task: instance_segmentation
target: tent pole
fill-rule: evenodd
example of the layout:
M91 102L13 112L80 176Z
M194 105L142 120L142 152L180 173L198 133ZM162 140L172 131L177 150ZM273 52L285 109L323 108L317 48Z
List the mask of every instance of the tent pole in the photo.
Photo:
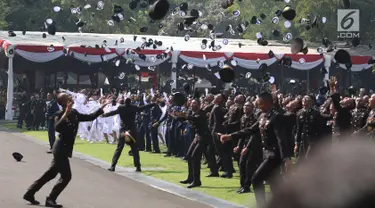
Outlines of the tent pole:
M178 56L178 52L176 51L172 51L171 54L171 76L170 79L175 81L173 82L175 83L172 83L171 87L171 91L172 93L172 89L176 89L178 85L177 84L178 81L177 76L177 68ZM172 69L176 69L176 71L173 71Z
M8 60L8 77L7 96L7 103L6 107L5 120L13 120L13 98L14 94L13 89L14 91L14 86L13 79L14 81L13 66L13 57L9 57Z

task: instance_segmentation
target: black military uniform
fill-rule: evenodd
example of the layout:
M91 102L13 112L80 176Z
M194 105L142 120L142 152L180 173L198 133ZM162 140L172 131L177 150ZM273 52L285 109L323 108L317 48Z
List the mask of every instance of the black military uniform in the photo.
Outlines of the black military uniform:
M241 118L243 114L243 108L241 104L235 103L237 104L232 105L227 113L224 118L225 118L224 126L227 134L229 134L240 130L241 124ZM234 169L233 164L231 159L233 155L233 147L237 144L238 140L234 139L233 143L228 142L223 144L225 146L222 151L225 151L225 155L231 157L227 159L222 158L222 162L225 173L220 177L228 178L231 178L234 171ZM238 154L234 157L236 161L239 161L239 154Z
M353 131L357 131L362 128L362 127L366 125L366 122L369 115L369 110L365 107L358 107L352 111L352 118L351 122L353 130Z
M372 140L375 136L375 109L371 110L366 121L366 123L362 128L355 132L356 135L360 134L366 138L366 137Z
M272 108L268 113L264 113L259 117L259 121L249 128L238 131L231 134L232 139L238 139L260 133L262 139L263 149L263 160L261 164L257 169L254 174L252 178L252 182L254 189L256 199L257 203L257 207L263 207L265 204L265 192L264 181L270 180L273 175L271 174L276 174L280 169L280 165L287 159L291 158L290 151L288 151L287 140L285 137L285 131L283 131L284 126L283 124L284 120L284 116ZM268 181L271 187L271 191L274 186L274 181Z
M28 110L28 108L27 104L28 100L26 94L22 94L19 100L19 108L20 112L18 118L17 126L18 128L22 128L23 126L23 122L26 118L26 114Z
M349 136L352 132L351 122L352 118L351 110L347 108L342 107L340 103L340 97L339 93L335 93L331 95L332 101L333 104L337 112L333 119L333 125L332 127L333 137L339 140L345 136Z
M219 105L215 105L212 110L210 114L209 123L209 127L213 140L214 145L216 150L218 154L218 161L221 161L223 157L225 161L226 160L229 160L229 162L225 162L225 164L228 164L232 162L231 157L231 152L228 156L228 151L224 151L224 147L225 148L231 147L229 145L225 145L221 143L220 139L216 134L216 133L220 133L224 134L225 130L223 125L224 121L224 117L226 113L226 109L223 106ZM226 167L229 168L231 167Z
M34 198L35 193L41 189L45 184L56 177L59 172L61 177L56 184L47 198L46 204L56 204L56 199L69 183L71 179L72 175L69 161L69 157L72 157L73 148L75 140L77 133L79 122L83 122L95 120L97 117L103 113L103 110L101 109L92 114L87 115L81 114L73 108L70 113L65 119L61 119L65 112L61 111L57 112L55 118L55 129L59 134L59 138L55 142L52 150L53 154L52 162L50 168L44 173L42 177L35 181L29 188L25 195L24 194L24 199L32 203L36 202ZM61 207L59 206L52 206L55 207Z
M249 137L244 137L240 139L238 143L239 151L240 152L245 148L247 149L247 153L245 155L241 155L239 162L240 174L240 184L241 186L237 193L245 193L250 192L251 179L255 171L262 161L262 144L260 136L261 134L257 133ZM256 116L253 112L249 115L244 114L241 119L241 129L249 128L255 124L258 121Z
M41 124L43 117L44 119L45 113L46 103L44 100L40 99L34 99L32 103L31 104L31 108L34 116L33 123L33 127L32 125L33 130L39 130L39 128Z
M120 115L121 123L120 134L118 144L113 156L111 167L107 170L114 171L125 144L125 137L122 132L128 131L132 135L135 140L137 139L137 131L135 119L137 113L155 106L155 104L151 104L142 106L136 106L129 103L124 105L119 106L116 110L103 114L103 117L107 117L112 116L119 114ZM131 148L131 152L133 157L134 166L136 167L137 171L141 171L141 167L140 160L139 151L136 143L129 143Z
M47 110L45 114L46 120L47 120L48 136L51 149L52 150L53 145L55 141L55 133L54 122L54 118L55 114L59 111L59 107L57 102L54 98L53 100L51 100L47 106Z
M320 112L312 108L308 109L301 109L297 114L297 119L295 139L295 144L298 148L298 161L300 162L303 158L307 158L320 142L323 137L323 131L325 123L323 118L320 113Z
M156 123L158 123L161 118L162 114L162 111L159 106L159 105L154 104L156 105L152 107L150 111L150 121L149 126L151 137L151 141L146 141L146 149L151 149L151 143L150 143L152 140L153 151L151 152L156 153L160 153L159 143L158 136L158 126L152 126Z
M195 112L190 116L188 116L187 120L191 121L195 129L195 137L190 147L186 156L188 163L189 174L187 179L180 182L185 184L192 183L187 187L190 188L201 186L200 174L201 166L201 161L204 150L205 152L212 139L208 128L206 116L205 112L201 109L199 112ZM209 164L211 173L218 175L217 173L218 171L215 164L215 160L214 155L210 154L207 160Z

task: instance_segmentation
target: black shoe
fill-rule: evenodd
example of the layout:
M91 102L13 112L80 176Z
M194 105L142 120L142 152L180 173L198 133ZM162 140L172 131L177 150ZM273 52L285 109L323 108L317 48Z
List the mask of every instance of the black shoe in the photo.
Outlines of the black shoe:
M239 193L245 188L241 187L235 192L237 193Z
M45 152L48 154L52 154L52 150L49 150Z
M233 175L227 172L223 173L220 177L225 178L232 178L233 176Z
M219 174L217 173L210 173L210 174L205 177L219 177Z
M134 171L138 172L142 172L141 167L136 167L136 170Z
M156 150L152 151L152 153L159 154L161 153L160 149L159 151L154 151Z
M168 154L164 155L164 157L171 157L171 154L166 153Z
M34 205L38 205L41 203L38 201L36 201L34 195L27 193L23 196L23 199L29 202L30 202L30 204Z
M115 170L115 168L113 167L111 167L107 169L111 172L114 172Z
M236 192L239 194L248 193L252 192L251 191L250 188L242 188Z
M47 207L62 208L63 206L59 204L56 203L56 201L51 199L47 197L46 199L45 206Z
M193 182L192 180L187 179L179 182L182 184L189 184Z
M131 151L129 151L128 154L129 156L133 156L133 155Z
M201 182L194 182L192 183L188 186L186 187L189 188L200 187L202 185Z

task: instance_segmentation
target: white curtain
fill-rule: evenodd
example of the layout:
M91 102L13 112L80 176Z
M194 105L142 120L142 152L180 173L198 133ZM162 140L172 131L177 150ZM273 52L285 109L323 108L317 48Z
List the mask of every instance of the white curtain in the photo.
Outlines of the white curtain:
M62 50L50 52L40 53L42 52L30 52L18 49L16 49L15 52L22 57L30 61L40 63L48 62L56 59L64 55L63 51Z

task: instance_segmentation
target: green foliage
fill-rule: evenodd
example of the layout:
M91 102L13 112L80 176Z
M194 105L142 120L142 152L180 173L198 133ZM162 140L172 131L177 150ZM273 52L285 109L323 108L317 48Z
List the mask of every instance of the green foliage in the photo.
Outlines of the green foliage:
M109 33L116 33L139 34L141 27L148 26L148 31L144 34L154 34L178 36L184 36L187 32L177 32L177 24L182 21L178 14L173 17L170 13L163 21L151 23L147 14L147 9L141 10L130 10L128 5L131 0L105 0L105 5L103 10L96 10L95 5L99 0L34 0L33 3L26 3L33 0L0 0L0 29L39 31L43 28L44 22L47 18L51 18L56 21L58 31L65 32L77 32L78 30L75 23L79 18L88 23L82 28L82 32ZM236 38L255 39L256 32L262 32L264 37L268 39L282 40L282 37L274 37L271 32L274 28L280 30L282 35L288 32L292 33L295 38L299 36L310 41L320 41L323 36L335 40L337 35L337 9L342 7L342 0L292 0L290 4L297 10L297 16L293 22L292 27L287 30L283 25L284 21L281 17L279 24L275 25L271 21L274 16L276 11L284 9L285 3L281 1L247 0L236 3L225 11L220 6L221 0L200 1L170 0L171 5L171 9L184 2L189 2L189 9L196 9L202 12L203 16L199 20L200 23L213 24L217 32L225 32L226 26L230 24L235 27L246 19L249 23L253 15L259 18L262 13L267 15L260 25L250 25L244 34L232 36L228 33L225 33L226 37L231 38ZM375 38L375 23L371 23L370 20L375 18L373 11L373 5L364 0L352 1L352 8L361 10L361 37L369 42ZM319 20L323 17L327 18L327 24L320 24L320 28L315 28L307 31L304 27L299 24L300 19L309 15L312 17L319 16ZM125 20L110 27L107 23L113 13L113 4L122 6L124 9ZM87 4L91 4L92 8L83 11L77 15L71 14L70 9L71 6L83 8ZM196 32L191 32L190 36L207 37L208 31L199 30ZM232 12L235 10L240 10L242 15L238 18L232 18ZM64 10L56 13L52 10L54 6L60 6ZM136 19L136 22L127 22L131 18ZM164 27L162 29L158 28L161 23Z

